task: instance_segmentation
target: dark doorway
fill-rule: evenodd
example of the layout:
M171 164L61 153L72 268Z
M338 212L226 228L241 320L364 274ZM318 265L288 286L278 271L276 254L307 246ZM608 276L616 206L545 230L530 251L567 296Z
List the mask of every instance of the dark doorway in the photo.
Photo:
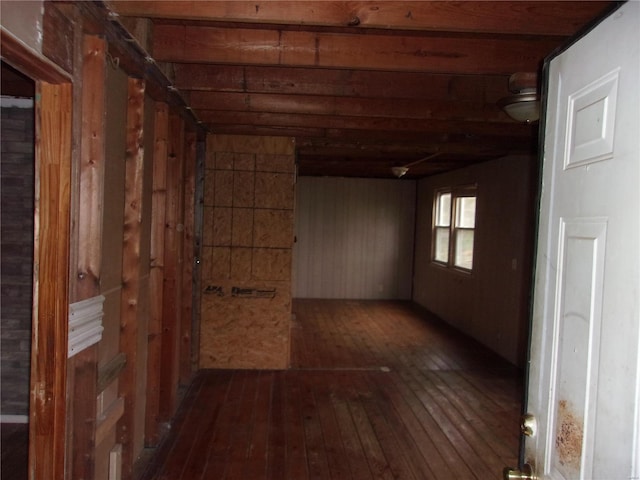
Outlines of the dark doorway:
M0 337L1 341L0 380L2 386L0 396L2 463L2 479L27 479L28 448L31 335L33 295L34 209L35 138L34 133L34 82L3 62L1 66L0 179L0 249L1 255L0 278L1 292Z

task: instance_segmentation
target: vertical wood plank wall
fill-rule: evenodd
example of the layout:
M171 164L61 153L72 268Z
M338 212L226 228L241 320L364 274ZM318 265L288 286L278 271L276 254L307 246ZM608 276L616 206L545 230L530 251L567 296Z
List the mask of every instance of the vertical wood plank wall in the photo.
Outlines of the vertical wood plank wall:
M415 204L415 181L392 179L371 179L300 177L297 184L295 230L297 241L294 248L294 296L301 298L411 299Z
M202 294L201 286L202 282L201 274L202 258L203 221L204 201L205 169L206 145L206 141L198 140L196 143L196 162L194 166L195 171L194 196L194 218L193 237L194 267L192 273L192 282L193 310L192 314L193 322L191 328L191 371L197 371L200 363L200 333L201 315L200 306Z
M143 80L129 78L127 88L128 103L127 109L125 167L123 244L122 259L122 287L120 301L120 330L119 345L120 351L126 355L126 364L120 375L119 382L119 394L124 400L124 412L117 426L117 442L122 444L122 461L125 477L129 477L134 460L135 420L136 406L138 402L136 383L138 379L137 371L141 362L138 354L139 344L138 337L146 334L139 310L141 291L141 243L142 239L143 205L145 159L143 147L144 129L144 98L145 84Z
M161 424L175 414L178 379L189 380L192 366L192 325L181 319L190 306L191 274L182 275L185 262L192 263L193 251L184 242L184 231L191 242L194 235L193 178L183 191L185 161L194 162L187 175L195 175L195 144L204 137L188 111L171 111L171 136L167 102L172 94L161 84L148 85L137 77L156 78L139 52L123 43L114 46L112 27L98 6L79 2L31 7L21 2L2 6L2 58L37 81L35 223L33 338L30 403L30 479L131 479L132 466L146 442L156 446L163 430ZM67 360L68 304L101 294L105 295L102 341ZM172 331L163 333L165 264L173 265ZM175 166L170 168L171 194L166 195L168 141ZM110 465L110 454L122 450L123 472ZM161 396L162 367L173 373ZM31 39L31 28L42 25L43 34ZM168 209L170 226L164 227ZM114 61L107 62L107 51Z
M139 332L137 340L137 362L135 383L137 391L134 418L134 433L132 437L132 459L136 459L143 450L145 443L145 414L147 402L148 370L148 353L150 309L155 300L151 295L150 271L151 267L151 226L153 213L152 208L152 189L154 149L155 114L156 102L146 93L144 101L144 125L143 129L144 169L144 174L142 196L142 217L139 262L140 276L140 288L137 319Z
M155 110L153 170L152 185L152 205L149 285L150 289L150 295L154 300L149 306L148 349L147 362L147 394L145 428L145 443L149 446L155 446L159 443L160 375L162 352L163 285L164 269L166 198L167 153L168 145L169 111L167 103L157 102Z
M293 237L294 193L294 139L282 137L262 137L213 135L208 138L205 179L201 300L200 362L201 368L287 368L289 356L289 333L291 318L291 264Z
M530 292L532 248L534 221L533 199L536 162L534 158L513 156L502 158L467 168L421 180L418 184L418 203L414 300L447 322L483 343L516 365L524 366L528 324L528 297ZM430 259L431 245L432 205L434 192L438 187L477 184L476 225L473 274L469 275L434 265Z
M82 36L82 53L81 76L75 88L80 89L81 107L79 177L77 210L77 243L74 248L76 263L72 284L73 294L70 300L74 302L91 298L99 294L102 256L102 206L104 189L105 145L104 131L105 127L105 92L106 42L98 36ZM98 354L98 347L94 345L76 355L69 360L70 379L68 383L70 409L72 421L68 426L73 432L72 440L67 447L67 455L70 460L67 478L74 478L80 475L94 476L94 459L96 416L96 385Z
M104 371L121 352L121 320L122 316L123 272L125 209L125 183L127 179L126 158L127 142L128 88L128 77L125 71L109 62L106 69L106 90L109 96L106 102L105 139L105 152L106 156L104 178L105 183L102 213L102 258L100 288L100 293L105 297L102 340L98 345L98 371ZM95 459L95 480L107 480L110 451L117 442L117 434L114 419L118 420L122 413L122 399L120 395L119 376L114 376L98 390Z
M34 266L34 321L32 337L30 419L30 478L62 479L64 475L66 407L66 351L60 348L67 345L68 325L68 303L59 299L68 299L69 253L68 247L70 235L69 221L71 158L71 119L72 89L70 84L56 85L40 82L36 97L36 155L35 208L36 212Z
M184 212L182 211L183 201L184 155L184 122L178 115L170 114L169 126L166 184L164 263L163 307L162 324L162 353L160 369L160 403L159 416L161 421L168 422L177 406L177 391L179 379L180 343L180 316L182 312L182 292L183 224Z
M193 282L194 260L195 254L194 250L195 204L197 166L196 155L197 136L195 132L187 132L185 136L183 196L183 258L181 295L182 301L182 309L180 313L180 383L185 386L190 382L192 375L192 326L194 322L193 313Z

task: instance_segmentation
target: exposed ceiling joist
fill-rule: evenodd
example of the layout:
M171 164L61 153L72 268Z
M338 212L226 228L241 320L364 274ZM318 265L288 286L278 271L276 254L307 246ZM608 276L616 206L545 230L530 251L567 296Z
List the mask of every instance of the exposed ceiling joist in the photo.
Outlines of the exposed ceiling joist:
M295 136L300 174L391 177L391 167L414 163L405 178L416 178L510 154L536 154L538 126L515 123L497 106L500 99L510 95L510 75L520 72L517 85L535 89L544 58L612 6L615 2L477 1L362 2L358 1L126 1L106 2L126 28L144 32L140 40L203 125L212 133ZM437 153L431 160L415 162Z
M160 19L210 21L303 26L372 28L376 29L489 33L527 35L551 35L569 36L591 19L601 6L586 7L583 1L550 2L530 1L507 2L503 1L432 1L387 2L355 1L313 2L309 1L183 1L178 2L121 0L108 2L122 16L145 17Z

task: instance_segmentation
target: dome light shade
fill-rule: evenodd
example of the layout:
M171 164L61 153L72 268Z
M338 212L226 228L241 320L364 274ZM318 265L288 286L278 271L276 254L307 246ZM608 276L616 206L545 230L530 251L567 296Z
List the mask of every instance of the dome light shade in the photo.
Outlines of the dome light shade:
M535 91L527 89L519 93L500 99L497 103L511 118L519 122L530 123L537 121L539 119L540 111L540 105L539 98Z

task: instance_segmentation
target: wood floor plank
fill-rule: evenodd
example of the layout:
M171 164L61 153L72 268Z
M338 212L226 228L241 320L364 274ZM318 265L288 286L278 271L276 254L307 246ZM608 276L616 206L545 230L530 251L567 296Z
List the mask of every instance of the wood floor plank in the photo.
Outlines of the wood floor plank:
M233 372L219 372L216 376L202 371L197 376L202 379L202 383L197 400L191 408L196 411L195 417L199 425L195 431L188 429L187 425L183 424L174 440L177 445L184 443L192 445L187 457L181 456L175 452L171 452L167 455L166 464L168 467L173 463L181 464L182 470L180 476L165 476L165 478L180 479L196 479L201 477L206 460L209 447L210 434L219 418L221 407L227 396Z
M419 387L398 376L389 377L394 385L403 396L419 422L432 440L436 450L434 452L443 459L451 472L451 476L443 476L438 478L448 478L466 480L474 478L473 474L454 445L435 419L425 408L418 394Z
M174 434L165 439L158 448L154 459L142 475L144 479L151 479L162 478L162 472L167 469L173 469L174 458L181 458L177 455L174 456L169 454L176 448L180 448L176 442L180 431L189 427L185 425L185 420L189 415L194 407L197 407L197 399L201 391L205 376L197 375L188 389L182 401L181 408L178 409L174 418ZM161 461L161 459L166 459L170 461Z
M285 377L284 387L285 407L285 412L286 452L285 480L307 480L309 476L306 453L307 450L305 440L303 418L300 396L300 382L299 378L301 373L293 371L288 373Z
M497 410L489 398L485 396L483 391L477 391L460 377L457 372L439 372L432 377L436 386L465 418L466 422L477 431L482 432L484 442L502 459L510 459L513 453L509 445L504 441L502 433L503 429L517 430L519 422L507 423Z
M419 455L408 458L407 454L416 452L409 452L403 438L406 438L402 421L398 419L392 405L380 396L378 389L376 387L375 394L363 400L363 405L377 436L395 478L401 478L421 480L434 478L432 473ZM372 374L368 374L370 383ZM381 375L376 372L376 376Z
M273 390L273 385L274 373L270 371L259 372L256 378L255 408L252 423L252 430L247 452L247 456L243 471L244 471L243 478L254 478L259 479L266 478L268 451L269 420Z
M284 479L286 468L286 434L284 422L286 406L284 396L284 372L280 371L274 373L273 393L272 397L269 422L267 470L267 479L279 480Z
M456 415L454 411L442 401L441 397L429 383L428 377L420 372L416 375L421 375L420 386L416 388L419 397L424 407L436 421L451 443L458 452L473 474L476 479L481 480L491 477L501 470L500 468L488 466L484 459L475 449L480 449L484 450L484 446L477 444L477 439L473 439L469 440L463 419Z
M318 415L325 445L325 449L332 479L351 480L352 478L349 463L338 424L336 418L331 398L342 394L339 388L336 389L332 379L326 378L329 376L334 377L334 373L324 372L316 375L323 378L318 379L317 385L315 391L315 397L317 404Z
M313 386L314 380L311 375L307 375L303 382L303 386L300 397L301 401L307 458L310 479L324 480L331 479L328 460L325 448L321 425L315 398Z
M396 387L393 378L398 376L394 371L378 375L376 382L380 387L380 395L397 412L396 428L402 436L405 448L412 453L412 458L421 465L422 473L422 478L455 478L454 474L439 451L437 446L412 409L410 405L413 399L412 393L407 399ZM401 381L398 377L395 381Z
M522 374L482 346L404 301L294 300L295 319L292 326L291 369L278 371L206 370L199 372L178 412L173 428L153 459L154 472L134 480L374 480L487 480L500 477L503 466L517 463L519 440L518 418L522 404Z
M208 451L203 455L206 460L202 474L199 478L203 480L214 479L224 479L226 475L229 464L229 453L231 442L231 438L235 427L235 423L240 414L240 407L244 393L246 379L248 371L237 371L233 373L227 396L230 400L223 403L219 411L218 418L212 431L209 433L210 437Z
M394 476L388 464L386 457L367 415L365 408L360 400L353 400L349 402L350 412L356 426L362 445L364 454L366 458L374 479L393 479Z
M371 480L373 476L368 464L362 444L353 418L349 406L349 399L355 399L357 395L354 390L351 378L352 374L344 372L336 372L332 384L339 386L341 395L331 395L330 399L340 433L341 441L344 446L346 458L348 462L351 474L352 480Z
M232 418L233 427L228 440L228 465L225 471L225 480L241 480L245 478L243 470L250 453L250 441L254 424L254 416L257 408L259 408L256 401L258 386L258 378L261 372L246 372L242 397L238 399L238 407L236 413Z

